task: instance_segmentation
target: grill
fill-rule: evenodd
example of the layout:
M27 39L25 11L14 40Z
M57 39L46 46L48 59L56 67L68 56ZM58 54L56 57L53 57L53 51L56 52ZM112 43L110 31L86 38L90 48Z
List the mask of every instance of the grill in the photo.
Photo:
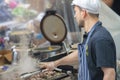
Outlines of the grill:
M29 77L23 78L26 80L59 80L68 76L66 73L59 72L55 71L48 71L44 72L39 72L33 75L32 75Z
M43 71L45 70L41 71L37 71L29 73L22 74L21 77L22 80L78 80L76 78L77 70L76 70L72 68L74 67L70 66L64 65L66 66L59 66L59 68L57 68L53 71ZM61 68L63 69L60 69Z
M54 71L40 72L34 74L27 78L24 79L28 80L77 80L77 72L78 74L77 69L74 69L73 66L65 65L64 66L60 66L56 69ZM50 57L41 61L41 60L39 61L43 62L47 62L54 61L63 57L67 55L67 51L66 53L62 53L58 55L56 55L52 57ZM38 57L36 58L40 59L38 55L37 54Z

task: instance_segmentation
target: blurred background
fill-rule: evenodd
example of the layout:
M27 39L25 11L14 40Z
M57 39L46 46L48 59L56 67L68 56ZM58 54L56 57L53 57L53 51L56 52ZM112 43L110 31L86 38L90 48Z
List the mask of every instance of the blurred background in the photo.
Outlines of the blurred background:
M18 50L18 52L23 53L22 51L21 49L32 49L29 47L41 48L50 46L54 44L55 43L52 43L45 38L41 32L40 28L41 26L40 25L43 18L48 10L56 11L56 15L57 14L62 17L66 25L65 27L67 28L67 35L64 40L59 44L56 44L61 46L61 44L62 42L62 46L65 46L65 49L67 51L74 48L75 49L77 49L77 44L83 41L82 36L84 33L84 32L77 24L74 18L74 13L73 6L71 6L71 4L72 0L0 0L0 62L1 64L0 65L4 65L3 64L4 59L8 59L7 60L7 62L5 62L5 64L12 62L12 58L10 53L13 46L16 46L16 48L20 48ZM117 57L117 61L119 68L120 66L120 23L120 0L102 0L102 6L100 10L100 21L102 21L104 27L105 27L109 30L113 37L116 45ZM120 69L118 69L119 74L118 75L119 79L120 77ZM6 55L3 60L3 53ZM50 47L46 49L51 49ZM23 56L23 54L22 53L22 58ZM53 55L55 55L54 52Z

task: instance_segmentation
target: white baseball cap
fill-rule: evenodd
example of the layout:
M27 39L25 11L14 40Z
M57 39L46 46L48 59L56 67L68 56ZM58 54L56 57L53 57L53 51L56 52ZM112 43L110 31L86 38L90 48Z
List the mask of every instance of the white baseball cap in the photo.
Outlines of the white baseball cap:
M78 6L83 9L87 10L87 12L95 14L99 14L99 10L101 6L101 0L73 0L72 5L74 5Z

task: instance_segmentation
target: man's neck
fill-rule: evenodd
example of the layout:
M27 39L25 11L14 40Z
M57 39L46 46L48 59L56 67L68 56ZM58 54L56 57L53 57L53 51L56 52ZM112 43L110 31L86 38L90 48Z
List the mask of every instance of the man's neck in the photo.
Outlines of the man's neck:
M98 21L98 19L91 19L86 21L85 22L84 29L86 33L87 31L87 34Z

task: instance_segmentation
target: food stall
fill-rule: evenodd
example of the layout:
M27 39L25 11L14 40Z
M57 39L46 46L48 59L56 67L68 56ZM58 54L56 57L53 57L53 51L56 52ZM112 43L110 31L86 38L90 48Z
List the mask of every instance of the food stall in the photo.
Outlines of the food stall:
M12 10L12 13L14 16L13 22L15 19L15 23L10 27L10 30L8 34L9 40L8 39L9 47L5 49L10 50L10 54L8 58L7 56L7 59L5 54L5 59L9 60L10 63L6 63L0 67L0 80L58 80L62 79L66 80L68 79L75 80L77 73L77 69L73 69L75 68L72 66L67 65L63 66L60 66L53 71L44 72L44 70L42 70L37 66L42 60L42 62L47 61L51 61L59 59L63 57L72 52L70 48L70 44L72 44L72 38L71 40L70 30L67 23L65 22L70 23L68 20L68 15L64 14L65 13L66 9L64 5L64 9L65 10L60 10L63 12L58 11L55 9L50 8L51 3L47 2L47 0L46 0L44 12L45 14L41 20L39 28L37 28L41 30L42 36L45 40L49 42L47 47L39 47L34 44L33 39L35 35L33 31L27 28L28 26L33 27L34 27L34 24L33 23L36 18L35 19L35 15L37 16L38 15L37 11L29 10L30 9L29 4L21 4ZM67 4L63 1L57 2L54 3L57 4L60 3L60 6ZM60 12L60 13L65 12L62 14L57 13ZM74 35L76 35L73 30ZM24 1L26 3L27 1L28 0ZM55 8L59 7L57 6L58 7L53 7ZM70 9L72 12L71 8Z
M78 66L78 64L73 63L73 65L68 65L60 66L56 68L52 71L44 71L44 69L39 68L38 65L42 62L48 62L56 60L66 56L78 48L75 46L82 41L82 35L83 33L76 23L74 19L74 14L73 7L71 7L71 1L73 0L36 0L36 2L33 0L20 0L22 1L17 0L19 3L17 7L11 10L11 13L13 16L11 21L7 21L0 23L0 28L1 26L3 27L4 26L8 28L4 36L5 42L6 40L4 51L2 48L0 51L0 80L77 80ZM104 27L105 26L109 26L111 27L107 27L110 31L115 40L116 45L117 43L117 47L118 63L117 61L118 67L117 65L118 78L120 77L119 74L119 63L120 65L119 58L119 43L118 38L119 30L118 23L113 24L113 26L117 26L113 29L109 23L108 25L109 18L107 18L111 16L107 15L106 17L105 12L105 11L112 12L112 16L116 16L114 18L120 22L119 16L117 15L112 11L105 5L103 4L102 10L100 14L100 18L103 22ZM2 39L0 42L2 43Z

